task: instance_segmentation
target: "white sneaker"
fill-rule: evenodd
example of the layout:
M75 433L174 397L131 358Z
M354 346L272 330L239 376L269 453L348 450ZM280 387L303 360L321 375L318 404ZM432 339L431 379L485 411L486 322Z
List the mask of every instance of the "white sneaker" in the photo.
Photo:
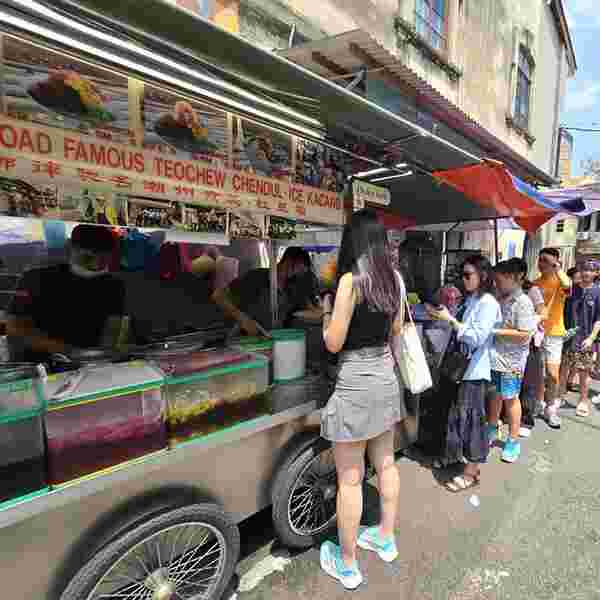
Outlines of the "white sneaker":
M525 439L527 439L531 437L532 431L531 429L525 427L521 427L519 433L519 437Z
M322 544L320 551L320 563L322 568L327 574L336 579L348 590L353 590L360 586L363 582L363 578L356 563L352 567L348 567L342 560L340 547L329 541L327 541Z
M398 556L398 552L394 538L385 541L381 536L378 527L362 527L359 531L359 535L357 539L357 544L360 548L371 551L376 552L383 561L390 563L394 561Z

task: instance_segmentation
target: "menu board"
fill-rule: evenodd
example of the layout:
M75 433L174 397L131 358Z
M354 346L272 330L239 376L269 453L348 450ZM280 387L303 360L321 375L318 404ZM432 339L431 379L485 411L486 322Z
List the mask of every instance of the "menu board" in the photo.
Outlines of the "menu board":
M125 143L130 142L128 87L128 79L105 69L95 67L62 54L50 51L9 36L3 36L3 56L2 85L6 115L16 119L94 136L103 139Z
M144 86L142 116L144 127L143 148L186 160L199 161L224 167L228 165L229 132L227 114L197 102L193 102L166 91L148 85Z

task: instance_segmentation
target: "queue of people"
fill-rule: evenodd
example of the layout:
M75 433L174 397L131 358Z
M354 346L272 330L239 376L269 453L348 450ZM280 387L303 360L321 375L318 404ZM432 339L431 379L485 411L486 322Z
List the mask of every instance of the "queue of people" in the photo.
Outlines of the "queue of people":
M600 331L600 287L594 286L595 272L591 263L584 263L574 273L563 272L558 251L549 247L540 252L538 266L541 276L533 282L528 281L526 262L515 258L492 266L486 258L477 254L465 260L462 266L463 302L455 306L460 293L454 288L441 290L426 308L427 316L452 331L441 363L437 393L450 398L443 463L460 465L460 473L445 483L447 490L457 494L478 485L491 448L499 442L500 419L508 424L508 436L502 447L502 461L513 464L520 459L522 440L530 436L538 417L543 417L551 428L559 430L562 395L572 372L579 378L580 394L577 416L589 416L588 382L595 360L596 339ZM408 327L405 319L406 291L401 275L396 271L383 227L368 209L354 214L344 233L338 268L337 294L324 297L323 339L329 351L339 355L338 373L335 389L321 415L321 435L332 443L338 477L337 517L340 545L329 541L322 544L320 558L322 569L349 589L356 589L363 581L357 560L357 548L375 552L383 560L390 563L399 555L393 533L400 485L393 454L393 427L407 415L394 370L393 339ZM369 528L358 528L362 511L362 484L366 453L376 470L382 510L381 525Z

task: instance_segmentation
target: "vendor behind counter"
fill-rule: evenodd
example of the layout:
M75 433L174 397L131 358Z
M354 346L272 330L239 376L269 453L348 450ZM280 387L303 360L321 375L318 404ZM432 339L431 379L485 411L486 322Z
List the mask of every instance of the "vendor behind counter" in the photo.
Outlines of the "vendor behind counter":
M125 303L125 290L123 282L108 272L114 244L111 230L105 227L90 225L79 225L72 232L69 262L31 270L25 273L20 282L13 300L8 308L7 331L11 361L25 362L48 363L51 355L56 353L67 354L74 350L110 346L114 340L113 330L116 324L120 325Z
M228 317L238 322L244 332L252 336L258 335L262 329L267 331L273 329L270 287L270 269L253 269L234 281L226 288L217 289L212 297L214 302L220 306ZM285 252L277 267L278 300L281 323L286 327L295 313L311 318L318 319L321 313L318 300L318 281L313 271L310 255L300 247L289 247Z

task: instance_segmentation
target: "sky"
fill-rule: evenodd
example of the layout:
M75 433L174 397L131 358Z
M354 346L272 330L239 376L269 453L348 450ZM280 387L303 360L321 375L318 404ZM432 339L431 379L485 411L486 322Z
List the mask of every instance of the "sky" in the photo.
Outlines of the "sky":
M574 41L578 67L576 75L568 83L561 122L563 126L595 128L600 130L600 0L565 0L569 23ZM581 162L589 158L600 160L600 133L591 133L571 132L574 138L573 175L582 175Z

